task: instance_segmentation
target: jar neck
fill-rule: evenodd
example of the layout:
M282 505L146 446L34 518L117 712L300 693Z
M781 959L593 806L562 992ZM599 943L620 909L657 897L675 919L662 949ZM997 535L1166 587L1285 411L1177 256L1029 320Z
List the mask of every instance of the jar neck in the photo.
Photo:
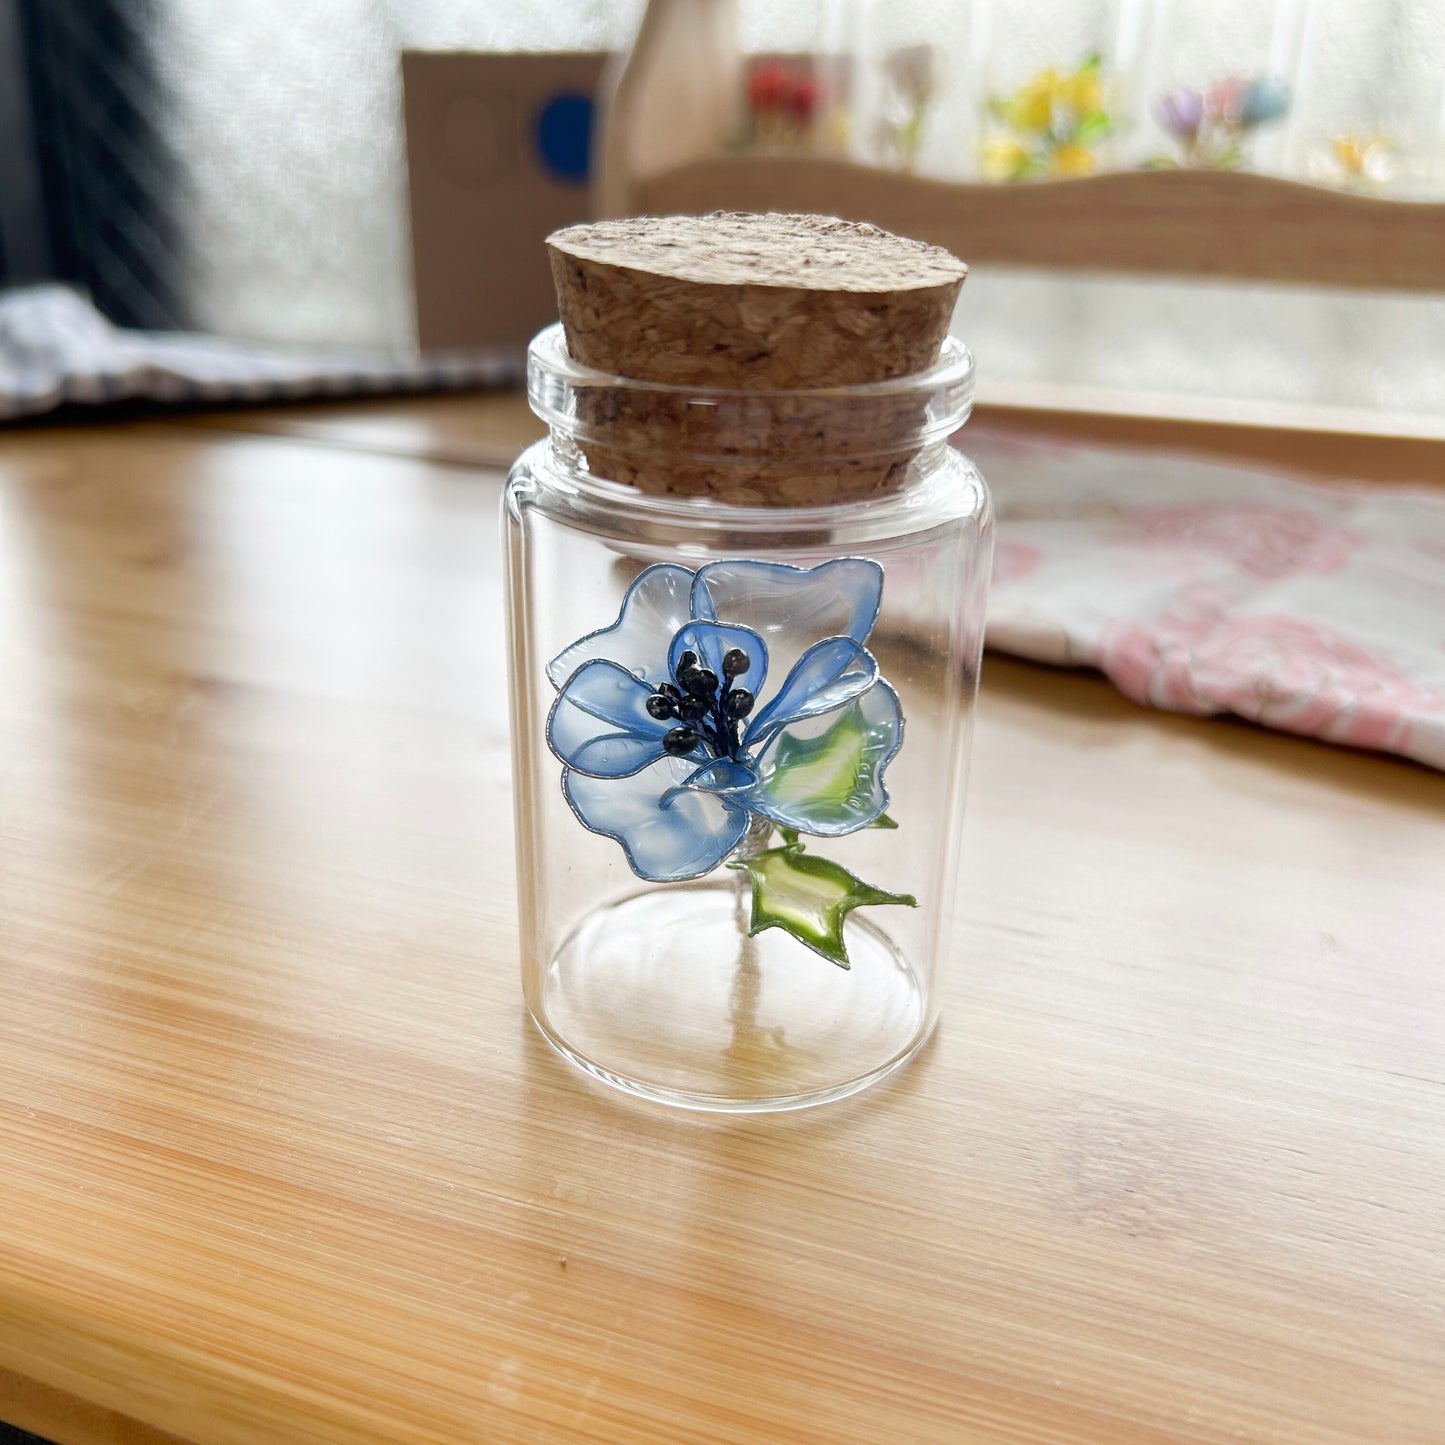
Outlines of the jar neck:
M707 497L735 505L795 507L866 499L904 487L914 459L945 443L969 415L973 390L973 362L965 346L950 339L938 364L925 373L876 384L811 390L725 390L641 382L581 368L567 354L560 326L540 334L529 352L529 397L558 442L575 448L592 475L628 485L644 493Z

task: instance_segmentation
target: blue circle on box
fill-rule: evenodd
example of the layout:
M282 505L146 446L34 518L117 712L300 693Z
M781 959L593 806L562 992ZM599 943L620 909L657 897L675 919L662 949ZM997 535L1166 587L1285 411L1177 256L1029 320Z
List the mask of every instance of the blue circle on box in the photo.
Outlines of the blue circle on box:
M550 98L537 115L535 134L537 149L547 169L554 178L566 184L583 184L588 179L594 108L591 97L575 92L564 92Z

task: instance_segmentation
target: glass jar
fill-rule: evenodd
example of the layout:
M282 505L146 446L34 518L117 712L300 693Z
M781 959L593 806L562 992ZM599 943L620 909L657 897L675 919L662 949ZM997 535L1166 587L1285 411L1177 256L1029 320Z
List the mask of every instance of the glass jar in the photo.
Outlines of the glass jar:
M529 352L529 399L551 432L514 464L504 500L523 991L533 1019L557 1050L596 1078L647 1098L704 1110L781 1110L843 1097L890 1073L924 1043L939 1016L939 970L951 952L958 834L993 540L984 480L949 440L972 405L973 359L951 339L933 370L887 383L814 392L711 391L615 378L575 364L556 325L536 337ZM870 494L858 501L778 506L641 490L603 474L666 478L694 491L721 476L725 496L748 498L750 478L775 488L780 468L798 474L804 495L829 473Z

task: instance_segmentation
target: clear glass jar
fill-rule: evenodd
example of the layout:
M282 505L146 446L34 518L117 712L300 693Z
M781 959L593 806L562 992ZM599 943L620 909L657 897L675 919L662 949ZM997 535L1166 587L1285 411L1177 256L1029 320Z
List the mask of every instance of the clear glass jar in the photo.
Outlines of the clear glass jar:
M545 1038L592 1076L642 1096L699 1109L754 1111L792 1108L842 1097L891 1072L925 1042L939 1015L939 968L951 951L958 834L992 544L989 498L977 469L947 441L971 408L973 359L955 340L930 372L890 382L818 392L708 391L614 378L574 364L557 325L531 344L529 400L551 431L513 466L504 500L523 990ZM874 492L861 501L780 507L647 492L599 474L604 468L693 484L722 475L726 494L747 496L749 477L775 477L784 453L804 480L830 471Z

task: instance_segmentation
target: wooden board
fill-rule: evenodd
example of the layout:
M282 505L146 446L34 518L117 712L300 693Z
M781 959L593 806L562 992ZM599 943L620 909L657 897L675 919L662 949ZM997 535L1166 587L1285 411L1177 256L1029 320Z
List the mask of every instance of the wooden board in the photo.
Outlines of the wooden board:
M891 172L840 160L779 156L720 156L674 168L637 183L640 213L706 212L714 209L815 211L870 222L950 249L971 264L984 261L1089 271L1179 275L1319 285L1445 292L1445 203L1386 200L1246 172L1136 171L1028 184L1000 185L954 183Z
M1444 987L1440 966L1445 776L1225 723L1137 710L1098 680L990 659L985 668L961 902L941 1033L915 1066L884 1090L812 1116L732 1123L649 1113L582 1085L524 1019L517 979L494 474L300 440L149 426L7 433L0 454L0 1413L69 1445L459 1445L463 1442L995 1442L1022 1445L1431 1442L1445 1438Z
M546 432L521 392L489 392L478 394L448 394L425 397L354 399L341 406L332 402L199 412L176 417L176 425L200 430L289 437L309 440L332 448L353 449L448 464L506 470L521 451Z

